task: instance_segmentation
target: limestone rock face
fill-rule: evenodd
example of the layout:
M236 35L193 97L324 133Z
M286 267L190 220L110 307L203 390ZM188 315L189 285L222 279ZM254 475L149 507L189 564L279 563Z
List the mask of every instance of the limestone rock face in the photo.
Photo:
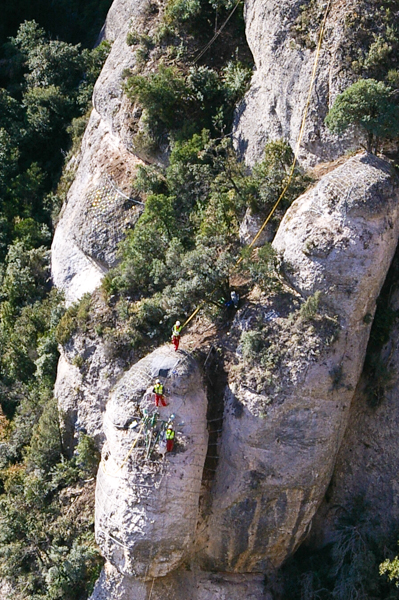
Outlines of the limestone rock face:
M63 290L68 304L80 299L84 293L94 291L107 271L117 261L117 245L135 223L141 210L140 198L132 196L131 184L136 170L141 161L130 152L132 107L123 92L123 71L135 66L135 53L126 43L126 36L130 25L143 18L147 10L147 1L116 0L111 7L102 35L113 42L112 48L95 86L93 97L93 109L82 143L79 155L74 161L75 179L69 191L67 201L62 210L52 245L52 274L55 285Z
M129 26L134 23L136 19L140 19L148 3L143 0L114 0L108 13L105 23L101 32L100 39L106 39L114 42L121 34L126 32Z
M266 320L273 318L273 327L268 334L277 338L277 346L266 355L270 374L263 393L251 388L243 379L231 379L227 394L219 463L208 532L208 557L220 571L255 572L277 567L296 549L306 534L331 478L337 453L348 422L350 404L361 372L370 329L370 316L374 315L376 301L397 245L399 226L398 186L387 163L370 155L360 155L349 160L322 179L317 185L295 201L284 217L273 244L280 254L286 279L303 298L320 291L322 304L327 313L326 322L335 320L339 327L334 336L323 338L315 326L300 326L278 314L265 313ZM237 315L236 328L243 327L245 315ZM313 335L320 335L319 342L312 347ZM260 306L254 309L259 319L263 318Z
M369 388L370 382L365 374L361 379L351 406L349 422L337 459L328 495L321 506L315 518L311 542L318 545L330 541L334 535L335 523L341 512L337 507L348 511L353 507L353 503L362 500L365 515L374 530L386 537L393 533L399 517L399 495L397 469L399 458L398 433L399 413L398 393L399 385L399 328L396 323L392 328L389 340L382 350L380 359L387 369L385 379L382 383L385 388L379 400L371 399ZM399 297L397 291L391 302L392 310L399 310Z
M146 582L121 574L107 562L97 583L90 600L149 600L181 600L272 600L270 595L264 593L264 576L247 574L248 575L221 574L198 572L183 570L155 580Z
M133 226L139 215L140 206L129 199L130 188L127 186L138 164L138 159L129 153L117 137L112 134L108 125L94 109L82 143L79 166L68 196L68 202L64 207L56 229L52 246L52 274L55 285L63 290L68 304L78 300L84 293L94 291L109 268L115 264L117 245L129 227Z
M76 442L76 437L81 430L94 438L100 446L104 441L103 417L110 391L122 373L126 365L124 360L111 358L107 347L101 339L85 337L79 335L69 342L66 347L62 349L58 365L54 394L58 401L58 405L63 415L63 434L65 447L72 451ZM81 362L81 367L76 366Z
M247 41L254 57L256 69L249 90L237 111L234 135L237 148L248 164L252 165L261 159L265 145L270 140L285 138L295 149L308 94L314 62L318 31L325 5L319 2L304 4L302 0L246 0L245 12ZM331 7L322 48L314 89L312 95L299 158L302 163L310 166L323 161L335 159L351 146L358 147L352 133L340 141L328 133L324 124L324 119L336 96L354 81L353 75L347 68L343 59L343 47L346 41L345 20L347 13L346 2ZM297 35L298 18L303 10L312 11L315 6L317 14L309 14L309 22L302 32L302 39ZM316 23L313 30L310 22Z
M253 241L264 221L264 216L254 215L252 214L250 209L248 208L240 225L239 234L241 244L248 245ZM265 242L271 242L274 236L273 225L269 223L257 240L254 245L255 248L263 246Z
M105 443L97 479L96 502L96 538L103 554L121 573L146 579L165 575L179 566L190 556L198 517L202 472L207 450L207 438L206 419L207 401L196 362L181 350L177 354L169 347L162 347L137 363L122 377L114 388L108 402L104 419ZM161 458L159 446L149 457L146 447L148 439L142 424L134 427L145 409L150 414L155 410L152 389L157 376L165 383L168 406L159 408L160 418L167 421L172 413L178 434L176 451Z

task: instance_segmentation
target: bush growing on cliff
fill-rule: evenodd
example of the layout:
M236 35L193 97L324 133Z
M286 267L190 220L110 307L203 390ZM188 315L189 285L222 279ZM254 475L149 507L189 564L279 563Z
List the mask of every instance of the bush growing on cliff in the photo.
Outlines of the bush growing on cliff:
M190 67L187 74L175 67L167 67L161 64L157 72L146 75L133 75L127 79L125 89L128 96L131 100L140 104L145 112L145 120L155 141L163 134L167 133L171 135L173 139L186 139L206 128L212 131L221 130L230 122L236 102L245 92L251 72L238 61L230 61L220 74L208 67Z
M325 120L328 127L334 133L341 134L351 125L360 126L365 132L367 136L367 151L372 152L377 152L383 140L396 138L399 134L399 107L393 100L390 89L382 82L371 79L357 81L337 97Z
M284 582L283 600L298 600L319 598L323 600L366 599L392 600L398 596L379 575L383 572L389 573L390 565L389 560L379 566L380 561L392 545L392 540L381 534L375 522L370 522L371 506L366 506L361 497L353 498L352 503L340 512L335 522L335 535L333 541L322 548L312 549L308 547L300 549L282 570ZM392 564L392 573L394 578L394 564Z

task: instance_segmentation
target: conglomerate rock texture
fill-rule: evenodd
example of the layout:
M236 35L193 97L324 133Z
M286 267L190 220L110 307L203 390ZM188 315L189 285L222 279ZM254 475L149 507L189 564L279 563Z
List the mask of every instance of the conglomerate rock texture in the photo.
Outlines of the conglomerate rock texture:
M131 112L132 108L123 91L123 70L135 66L135 55L126 43L126 36L131 21L143 18L148 7L146 2L137 2L117 0L112 6L104 27L103 36L113 42L111 51L96 84L93 96L93 108L78 157L70 167L76 171L75 179L68 193L68 199L62 210L52 245L52 274L55 285L63 290L68 304L80 299L84 293L91 293L98 287L105 273L117 261L117 246L129 228L133 227L140 213L140 198L132 194L131 185L137 166L143 162L129 151Z
M65 292L66 301L69 304L81 298L84 293L93 292L99 285L105 273L116 261L117 244L123 237L126 230L133 226L139 215L140 205L129 195L130 189L128 184L138 164L138 159L128 152L94 108L81 146L81 157L74 181L68 195L68 202L64 207L56 229L52 246L52 274L55 285Z
M381 406L365 408L365 402L359 381L376 301L398 241L398 184L387 162L363 153L332 170L292 205L282 222L273 244L280 256L283 292L272 297L252 295L238 312L231 331L237 365L226 362L228 386L218 400L225 405L219 447L207 448L207 397L199 366L190 354L161 347L125 372L126 364L107 351L104 341L77 336L62 352L55 391L61 408L67 415L65 436L72 450L78 430L88 431L104 449L97 480L96 536L107 561L91 600L269 600L263 578L292 554L309 532L317 509L316 527L319 538L330 536L334 521L328 516L334 502L344 502L353 493L365 494L372 503L382 488L384 495L376 506L379 514L397 515L395 471L398 454L395 449L396 397L393 386ZM132 195L131 183L141 159L135 153L131 135L140 118L123 93L123 70L135 66L135 53L126 43L127 30L145 19L149 9L148 1L114 0L102 34L114 44L95 88L92 113L78 158L69 166L77 171L53 241L53 279L70 303L93 291L117 260L117 245L141 213L140 197ZM251 87L238 111L234 132L237 148L249 165L260 159L268 139L284 138L295 148L313 67L317 27L295 35L303 0L248 0L246 6L247 35L256 65ZM342 58L348 2L332 3L299 158L304 166L335 158L358 143L352 133L340 140L328 134L323 121L335 97L354 79ZM144 410L154 410L150 391L156 376L164 378L170 405L158 411L164 421L174 412L178 443L175 452L164 457L160 446L147 458L140 422ZM266 348L255 367L244 360L240 334L257 331L261 323ZM210 450L219 460L211 487L204 475L205 456ZM308 318L297 309L319 292L319 314ZM256 221L249 214L241 230L242 240L253 239ZM397 349L394 335L387 351L394 372L398 371ZM319 1L309 6L319 24L324 7ZM330 499L322 502L334 471Z
M279 340L279 348L270 349L269 358L275 365L270 374L273 383L258 394L242 380L233 381L227 394L219 463L213 498L213 511L209 519L208 552L212 563L222 571L255 572L278 567L298 546L305 536L330 481L336 458L348 421L351 402L361 371L377 299L396 248L399 230L398 186L391 174L389 164L370 155L358 155L324 177L317 185L295 201L284 217L273 244L281 256L285 277L304 299L318 292L327 314L326 319L337 324L336 334L323 340L323 332L294 328L292 318L274 317L272 335ZM311 335L321 336L320 342L314 346ZM263 317L260 306L257 315ZM237 317L237 327L243 326ZM263 312L267 319L267 305ZM298 347L304 352L294 353Z
M305 3L301 0L248 0L245 4L246 36L253 55L256 67L249 90L238 108L234 131L235 144L240 154L250 166L261 160L265 145L269 140L284 139L295 149L307 100L316 54L316 46L319 28L326 5L319 1ZM300 161L309 166L339 157L346 149L359 146L352 133L339 140L328 132L323 122L336 96L356 79L343 57L344 49L348 42L345 21L352 3L344 2L332 3L327 22L302 142L299 154Z
M183 351L176 353L171 347L162 347L137 363L122 377L114 388L108 402L104 420L106 440L97 479L96 508L96 537L103 554L121 573L146 578L162 576L173 570L191 555L198 516L202 474L207 448L208 435L206 425L207 400L198 366L193 358ZM178 433L178 444L173 455L161 453L160 441L150 455L149 449L151 431L144 436L143 425L138 425L145 410L152 415L154 410L159 411L159 419L167 422L172 414ZM152 389L157 376L164 382L168 406L155 408Z

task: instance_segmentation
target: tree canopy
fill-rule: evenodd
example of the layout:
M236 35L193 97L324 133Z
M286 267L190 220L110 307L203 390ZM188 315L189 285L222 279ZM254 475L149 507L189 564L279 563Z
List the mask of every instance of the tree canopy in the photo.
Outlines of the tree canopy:
M341 134L351 125L360 126L367 134L367 151L377 151L382 140L396 138L399 134L399 108L394 100L390 88L383 83L374 79L360 79L337 97L325 120L328 127L334 133Z

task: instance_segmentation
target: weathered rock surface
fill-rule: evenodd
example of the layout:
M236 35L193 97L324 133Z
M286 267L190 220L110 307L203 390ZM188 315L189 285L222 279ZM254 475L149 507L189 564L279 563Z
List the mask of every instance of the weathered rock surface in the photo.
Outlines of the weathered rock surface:
M140 205L135 203L140 198L131 197L131 183L140 160L129 151L131 144L131 106L123 91L123 71L135 66L135 53L126 43L126 35L131 24L145 17L148 6L146 0L134 2L123 0L117 0L111 7L102 35L114 43L94 89L93 100L94 107L82 143L80 152L75 165L76 175L68 194L67 204L63 207L52 245L52 274L55 285L63 290L68 304L77 300L85 293L96 289L107 271L117 260L117 246L129 228L133 226L139 215Z
M267 398L231 377L230 388L227 394L219 463L208 534L208 554L213 565L221 571L258 572L279 566L298 546L306 534L331 478L337 453L348 422L350 404L361 372L370 329L369 318L375 312L375 304L397 244L399 228L398 186L387 163L369 155L361 155L351 159L326 176L314 187L294 202L281 223L273 245L280 252L288 281L305 298L319 291L329 315L335 315L340 329L338 338L289 360L293 352L291 347L309 346L310 331L297 329L284 318L274 318L275 335L280 336L280 355L270 356L280 367L270 371L274 386L269 386Z
M399 516L399 487L397 475L397 467L399 459L398 433L399 421L399 404L398 400L399 378L399 325L395 324L390 333L390 339L382 350L380 360L387 370L386 377L382 384L385 388L379 404L370 398L369 381L366 374L361 380L352 403L348 426L337 459L327 496L316 515L312 530L311 544L321 545L333 539L337 518L351 510L356 502L361 502L364 510L363 518L367 518L372 532L387 538L395 531ZM399 298L397 292L391 303L391 309L399 310Z
M96 440L100 446L104 441L103 418L106 405L110 392L126 366L125 361L120 358L110 357L110 353L104 341L98 338L91 339L87 336L78 335L61 351L61 355L59 360L54 394L58 401L58 405L63 415L63 433L64 443L71 452L76 442L76 437L81 430ZM81 362L81 367L77 366Z
M191 556L198 517L202 472L207 450L207 436L206 421L207 401L198 367L193 359L181 350L176 354L170 347L162 347L135 364L119 381L113 390L107 405L104 421L106 440L97 479L96 504L96 538L103 554L121 573L146 579L165 575L179 566ZM159 407L160 418L166 420L174 413L178 437L176 451L162 459L157 452L147 457L142 425L131 428L144 409L150 412L155 410L153 396L150 392L158 375L164 381L169 407Z
M153 581L144 582L121 574L107 562L90 600L149 600L181 600L271 600L270 596L264 593L264 585L263 576L248 574L244 575L206 573L199 571L179 571Z
M256 327L259 318L270 324L270 333L277 341L268 366L257 364L262 378L269 369L271 381L261 391L230 370L215 485L210 492L201 485L207 446L206 412L207 402L198 366L188 354L162 347L123 373L124 363L108 356L104 344L96 339L77 339L62 353L55 391L61 408L67 413L66 439L72 448L75 432L82 428L104 445L96 492L96 537L107 562L91 600L239 600L266 600L262 574L279 566L305 538L331 478L338 453L334 497L343 502L355 490L374 498L377 494L378 470L384 468L378 452L393 440L396 422L389 423L390 412L396 416L394 392L373 415L364 410L360 395L349 408L360 374L376 301L398 239L398 187L386 162L364 154L335 169L293 204L283 221L274 243L282 258L285 276L294 290L287 310L281 310L266 298L237 314L231 337ZM140 206L131 199L131 182L140 160L133 154L132 135L139 119L123 92L123 70L135 66L134 50L126 44L126 32L147 17L148 1L114 0L102 35L115 43L94 90L94 107L76 164L76 175L54 237L52 270L55 284L64 291L69 304L97 287L107 270L117 262L116 246L139 216ZM296 41L292 30L304 0L248 0L246 10L248 39L257 64L252 85L236 116L235 135L237 147L249 165L260 159L268 139L285 138L295 147L309 86L315 52ZM343 63L345 1L331 11L300 155L301 164L310 165L334 158L358 143L351 133L341 141L327 134L323 120L335 97L353 80ZM176 452L163 457L157 451L146 459L139 410L154 410L148 393L158 375L165 379L170 406L159 409L162 420L174 413L179 437ZM314 293L320 291L323 317L312 324L289 312ZM391 461L381 479L387 497L379 503L381 515L391 501L396 515L394 466ZM248 217L241 230L242 239L250 242L257 226ZM367 475L362 479L350 458L355 455ZM351 414L354 422L338 452Z
M247 0L245 13L247 41L253 54L256 68L249 90L237 111L234 135L238 151L251 166L261 159L265 145L269 140L284 139L295 149L307 99L315 57L318 27L326 5L318 2L304 4L303 0ZM347 41L344 22L348 11L347 2L332 5L329 15L314 88L312 95L299 157L302 163L310 166L322 161L335 159L352 146L357 147L358 143L351 134L340 140L328 133L324 124L324 119L336 96L355 80L343 60L343 47ZM306 35L306 40L298 40L296 29L298 17L303 10L313 11L301 35ZM318 23L312 30L311 21Z
M130 26L135 24L135 20L141 18L148 5L148 0L114 0L109 11L103 28L101 32L100 39L104 39L114 41L125 33Z
M239 230L239 236L241 244L248 245L252 242L263 224L265 217L256 214L252 214L251 210L248 208L241 222ZM269 223L264 230L255 243L253 247L257 248L264 245L265 242L271 242L273 239L275 231L273 224Z
M117 137L112 134L108 125L94 109L82 142L79 167L68 195L68 202L63 208L55 233L52 248L52 274L55 285L63 290L68 304L78 300L84 293L94 291L109 268L115 264L117 245L124 235L127 229L133 225L138 217L140 207L129 199L131 179L139 161L129 153Z

